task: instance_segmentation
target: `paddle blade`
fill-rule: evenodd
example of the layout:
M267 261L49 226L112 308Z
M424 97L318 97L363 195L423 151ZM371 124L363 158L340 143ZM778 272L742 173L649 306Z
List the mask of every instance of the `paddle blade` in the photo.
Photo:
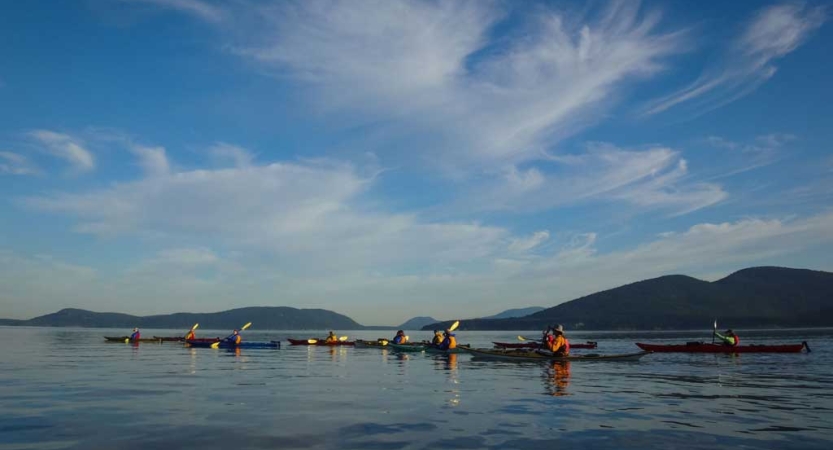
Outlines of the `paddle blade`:
M717 328L717 323L716 318L713 325L713 329L716 330Z
M211 344L211 348L218 349L221 341L218 341Z
M522 336L518 335L517 338L518 340L522 341L526 341L527 339Z
M342 342L346 341L348 338L348 336L340 336L338 340Z
M316 339L309 339L306 341L310 344L315 344L319 341Z
M127 337L124 341L125 343L129 343L130 341L129 337L128 339Z
M457 329L460 323L460 321L458 320L453 323L449 329L451 331L453 331Z
M245 330L251 326L253 324L250 322L246 324L239 330Z
M197 329L199 327L199 323L196 323L196 325L195 323L191 329L192 331Z

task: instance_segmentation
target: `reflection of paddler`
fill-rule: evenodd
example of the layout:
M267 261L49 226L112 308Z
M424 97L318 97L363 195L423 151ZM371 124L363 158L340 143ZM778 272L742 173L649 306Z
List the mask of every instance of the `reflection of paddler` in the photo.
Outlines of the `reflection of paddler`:
M457 368L457 354L455 353L451 353L447 355L447 361L445 367L446 371L447 370L455 371Z
M569 383L570 371L570 361L556 361L552 363L552 373L553 383L555 387L555 391L552 395L559 396L567 395L566 389Z

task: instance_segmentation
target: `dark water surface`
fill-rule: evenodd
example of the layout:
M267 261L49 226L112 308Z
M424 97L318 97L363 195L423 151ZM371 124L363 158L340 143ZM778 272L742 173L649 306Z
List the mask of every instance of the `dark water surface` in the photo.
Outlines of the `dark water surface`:
M6 343L0 369L0 449L202 449L227 448L264 449L415 449L440 448L561 449L726 448L833 449L833 330L748 331L741 334L744 343L784 343L809 341L812 354L746 354L737 356L694 354L652 354L637 362L574 362L566 365L472 360L468 355L438 356L394 353L387 350L288 346L286 337L310 337L321 332L245 332L247 341L283 339L283 349L235 351L185 348L175 343L134 345L105 343L102 335L125 335L125 330L32 328L0 327L0 342ZM638 351L633 341L663 343L710 339L708 330L701 332L659 333L582 332L568 334L572 341L597 340L600 348L578 352L619 353ZM489 347L492 340L517 341L513 332L459 332L459 342ZM381 338L385 332L338 332L354 338ZM176 331L144 330L143 335L175 335ZM411 331L411 339L429 337L425 332ZM199 330L202 337L226 334Z

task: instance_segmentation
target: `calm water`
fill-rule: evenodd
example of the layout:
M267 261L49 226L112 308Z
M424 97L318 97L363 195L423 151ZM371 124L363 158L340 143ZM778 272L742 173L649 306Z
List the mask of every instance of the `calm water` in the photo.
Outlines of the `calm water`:
M281 350L240 350L187 349L177 344L106 344L102 335L123 335L126 330L22 328L0 328L0 340L6 344L0 370L0 449L203 449L226 448L268 449L525 448L535 449L754 448L830 449L833 439L833 330L800 330L741 333L744 343L809 341L813 352L790 355L712 355L652 354L636 362L574 362L568 365L481 361L465 355L448 356L404 355L377 349L294 347L285 342ZM702 333L570 333L572 341L599 340L598 350L577 352L619 353L636 351L633 341L680 342L709 338L709 330ZM518 332L459 332L459 341L486 347L492 340L513 341ZM250 341L312 336L313 332L247 332L244 337ZM377 338L384 332L338 332L354 338ZM175 331L144 330L144 335L174 335ZM227 334L200 330L203 337ZM427 333L410 332L412 339Z

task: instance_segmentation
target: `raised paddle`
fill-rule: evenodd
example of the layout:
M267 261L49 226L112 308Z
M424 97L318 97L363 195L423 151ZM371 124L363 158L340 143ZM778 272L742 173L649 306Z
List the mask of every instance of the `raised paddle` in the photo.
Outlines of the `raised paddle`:
M449 327L449 331L453 331L457 329L460 323L459 319L458 321L456 321Z
M343 342L347 341L348 337L349 336L342 336L337 339L341 342Z
M188 334L187 332L186 335L187 337L189 333L192 332L198 328L199 324L200 323L195 323L190 330Z
M219 348L220 343L225 341L225 340L229 339L235 335L233 333L226 338L220 341L215 342L211 344L211 348ZM241 327L240 331L246 330L247 328L251 326L252 322L250 322Z
M713 325L713 335L712 344L716 343L715 342L716 332L717 327L717 323L716 318Z

